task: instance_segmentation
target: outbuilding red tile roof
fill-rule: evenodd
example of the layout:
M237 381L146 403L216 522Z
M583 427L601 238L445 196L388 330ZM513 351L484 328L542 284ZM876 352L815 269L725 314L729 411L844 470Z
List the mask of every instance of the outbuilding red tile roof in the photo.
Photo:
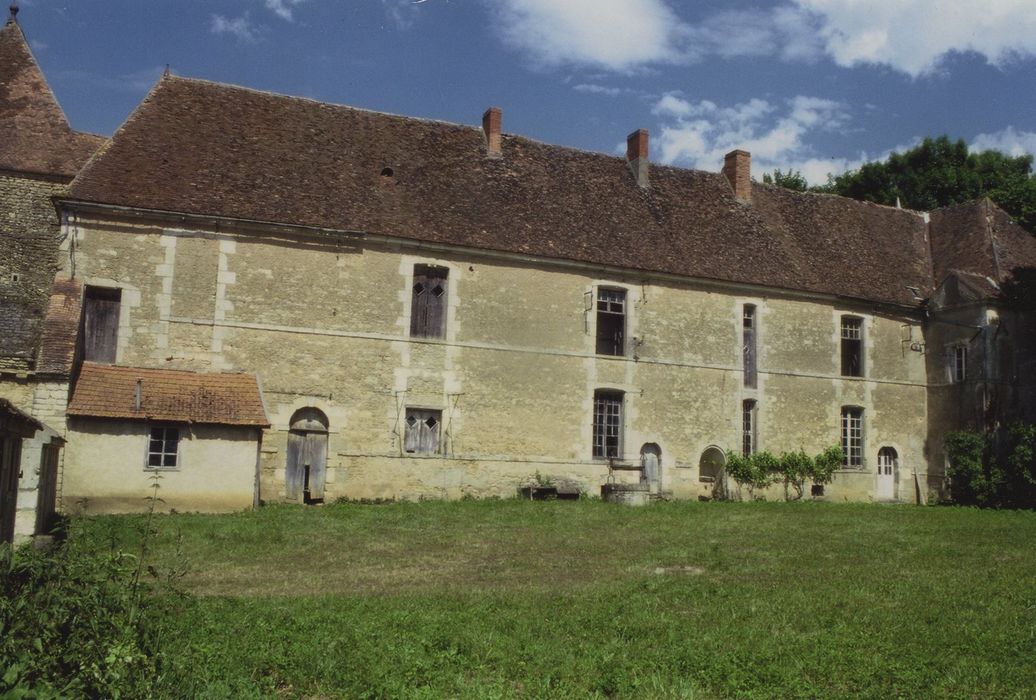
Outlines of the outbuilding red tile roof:
M624 158L542 144L523 137L503 135L501 158L488 157L480 128L390 115L203 81L169 76L162 79L101 152L87 164L70 186L69 199L139 208L375 234L691 277L829 294L865 300L916 305L911 286L926 294L933 286L925 222L917 213L826 195L797 193L763 185L753 185L753 203L740 203L722 174L651 165L649 188L638 187Z
M72 178L87 160L107 139L101 136L73 131L30 51L20 26L15 21L9 21L0 31L0 169Z
M83 363L66 413L71 416L81 416L265 427L269 426L255 374L242 373L200 373L187 371L114 366L91 363ZM140 388L140 404L137 408L138 384Z

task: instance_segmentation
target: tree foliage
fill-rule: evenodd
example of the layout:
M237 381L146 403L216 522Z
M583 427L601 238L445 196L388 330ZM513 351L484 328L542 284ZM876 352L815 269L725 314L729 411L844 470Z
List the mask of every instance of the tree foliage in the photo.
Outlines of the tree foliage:
M893 152L886 161L866 163L859 169L829 178L829 183L814 190L895 206L898 200L903 207L926 211L988 196L1030 232L1036 232L1036 176L1032 174L1033 155L1012 156L993 150L971 153L963 140L951 141L946 135L935 138L926 138L919 146L901 153Z
M991 507L1036 507L1036 424L1016 423L1009 428L999 445L995 435L967 431L953 432L946 437L946 449L949 460L948 473L951 499L958 504Z
M766 184L773 184L788 189L803 192L809 189L808 183L800 171L794 171L790 169L786 172L779 169L775 169L772 174L766 172L763 176L763 182Z
M797 500L803 496L807 480L817 484L826 484L831 482L835 470L841 467L843 459L841 447L834 446L828 448L816 456L811 457L802 450L791 452L782 452L778 457L765 451L744 455L735 454L729 457L725 469L727 474L738 484L739 488L746 488L750 499L754 499L756 490L762 490L776 483L784 483L786 498Z

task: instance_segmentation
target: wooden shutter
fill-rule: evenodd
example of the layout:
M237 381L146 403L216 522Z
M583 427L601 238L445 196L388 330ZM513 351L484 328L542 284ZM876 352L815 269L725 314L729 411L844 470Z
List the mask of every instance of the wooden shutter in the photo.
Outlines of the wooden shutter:
M746 305L743 312L743 355L744 387L755 388L757 384L756 347L755 307Z
M411 326L411 336L416 337L445 338L445 328L448 268L425 265L416 265L414 269L414 279L412 293Z
M87 361L106 363L114 363L116 359L120 310L120 289L87 288L84 299L83 314L83 359Z
M326 465L327 443L328 437L326 433L310 433L305 436L305 456L304 463L309 465L309 499L323 499L326 476Z
M440 452L441 419L441 411L437 410L409 409L406 413L406 423L404 441L404 448L406 453L419 453L434 454Z
M285 487L285 496L287 500L300 500L302 496L302 489L304 476L303 459L305 433L289 432L286 454Z

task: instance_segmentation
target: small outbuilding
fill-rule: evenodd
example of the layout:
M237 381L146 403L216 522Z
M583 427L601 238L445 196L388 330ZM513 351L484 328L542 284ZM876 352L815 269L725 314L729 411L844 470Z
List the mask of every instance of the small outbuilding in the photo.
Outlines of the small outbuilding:
M62 506L68 512L130 512L148 509L150 496L158 495L158 510L221 512L250 508L257 500L257 463L263 428L269 426L256 375L244 373L211 373L115 366L87 362L82 365L67 412L69 444L66 456Z
M41 423L18 409L6 399L0 398L0 543L11 543L14 537L20 479L22 471L22 441L27 438L31 438L43 427Z

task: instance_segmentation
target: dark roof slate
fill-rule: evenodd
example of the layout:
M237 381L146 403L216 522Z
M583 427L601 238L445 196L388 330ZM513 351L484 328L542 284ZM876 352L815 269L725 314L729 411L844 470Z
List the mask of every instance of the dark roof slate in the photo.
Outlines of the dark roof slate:
M70 186L70 199L115 205L361 232L686 276L914 305L908 285L927 290L932 286L922 219L914 213L843 199L754 187L755 205L738 202L723 175L652 165L649 188L638 188L624 159L539 143L522 137L504 135L501 158L486 157L483 133L477 128L378 113L191 79L165 77Z
M241 373L200 373L187 371L114 366L87 362L82 365L67 411L68 415L78 416L153 420L210 424L269 427L255 374ZM138 382L140 386L140 408L135 407Z
M71 178L87 160L105 141L105 137L73 131L32 55L20 26L15 22L9 21L0 31L0 169Z
M1009 215L989 199L982 199L937 210L931 213L931 242L935 279L939 283L952 272L958 271L1000 284L1008 279L1016 268L1036 268L1036 238L1011 219Z

